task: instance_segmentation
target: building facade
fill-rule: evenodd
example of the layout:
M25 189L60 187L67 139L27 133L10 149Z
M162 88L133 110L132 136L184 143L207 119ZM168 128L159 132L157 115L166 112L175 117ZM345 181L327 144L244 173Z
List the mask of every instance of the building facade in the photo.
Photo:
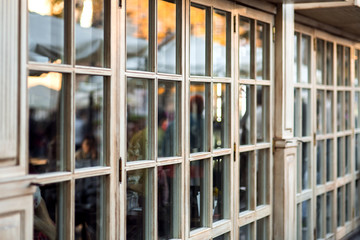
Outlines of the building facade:
M357 0L339 1L177 0L0 0L0 239L215 239L342 239L358 229L360 216L360 5Z

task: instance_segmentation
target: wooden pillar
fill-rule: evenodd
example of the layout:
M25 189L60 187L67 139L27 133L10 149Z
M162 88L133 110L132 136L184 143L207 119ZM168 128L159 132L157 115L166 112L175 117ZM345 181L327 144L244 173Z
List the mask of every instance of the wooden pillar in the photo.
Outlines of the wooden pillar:
M296 239L296 148L297 144L293 137L294 122L293 117L294 96L293 83L294 47L294 3L286 3L278 6L278 9L275 22L275 92L275 114L274 155L274 172L273 187L274 191L273 208L273 239Z

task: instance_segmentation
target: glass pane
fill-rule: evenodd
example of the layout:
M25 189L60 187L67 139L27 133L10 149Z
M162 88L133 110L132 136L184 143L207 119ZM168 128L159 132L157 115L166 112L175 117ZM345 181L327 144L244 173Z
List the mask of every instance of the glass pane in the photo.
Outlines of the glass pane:
M342 92L338 92L337 95L337 130L339 131L344 130L344 120L345 116L343 114L344 110L343 112L345 106L344 102L344 98L343 97L344 93Z
M347 222L351 220L351 205L350 207L351 201L351 193L350 184L346 184L345 189L345 221Z
M324 133L324 96L324 91L320 90L317 91L316 108L316 112L317 116L316 120L317 124L317 133L320 134Z
M177 51L178 39L177 24L176 6L177 0L158 0L158 11L157 20L158 18L157 27L157 47L158 51L157 55L158 67L158 72L169 73L178 73L177 62L179 62L178 57Z
M214 157L213 160L213 170L212 168L213 174L213 222L229 217L229 206L230 202L229 196L230 180L229 157Z
M127 69L131 70L135 70L150 71L149 48L149 31L150 27L149 14L149 1L139 0L132 0L130 1L126 1L126 46L127 58L126 65Z
M248 210L250 210L251 193L252 169L252 164L251 155L253 155L249 152L243 152L245 153L240 153L240 168L239 175L240 173L239 186L239 195L240 199L239 206L239 211L242 212Z
M65 151L65 147L66 111L69 111L65 107L67 104L66 81L65 77L61 73L49 72L45 73L31 72L27 79L28 89L29 123L29 173L35 173L33 174L61 171L65 170Z
M159 239L171 239L180 238L181 207L181 169L180 165L170 165L168 166L158 166L158 172L157 170L158 178L158 235Z
M64 201L66 194L66 183L59 183L46 185L40 187L36 187L36 191L34 194L34 214L33 239L64 239L67 237L66 232L65 218L65 214L66 209L64 205Z
M257 142L267 142L268 140L269 126L269 100L270 102L269 93L269 87L262 86L258 86L256 87L257 91L256 108L257 136Z
M302 146L302 190L310 188L310 162L311 164L310 157L311 155L310 144L308 141L307 143L303 143L301 144Z
M331 233L333 232L332 228L333 210L333 194L332 192L328 192L326 195L326 233Z
M144 239L148 240L152 239L152 228L153 224L151 219L153 219L153 175L153 169L141 169L127 172L127 185L126 220L126 239L133 239L137 240Z
M128 78L127 83L127 156L128 154L127 160L130 161L143 160L147 160L151 159L151 152L152 146L151 135L152 121L151 114L152 110L153 92L152 82L146 79L142 79Z
M104 21L104 0L77 0L75 6L75 37L76 59L76 64L79 65L95 66L100 67L104 66Z
M259 80L268 80L268 51L267 46L269 43L269 39L268 35L269 29L269 25L264 23L258 22L256 28L256 79Z
M350 80L350 48L348 47L343 48L345 49L344 63L345 65L344 73L345 77L345 84L346 86L350 86L351 85Z
M317 39L316 42L317 45L316 50L316 80L317 84L324 84L324 72L325 68L324 59L324 41L320 39Z
M253 78L251 70L252 58L252 46L251 42L253 37L252 27L253 23L251 20L246 18L240 17L239 24L239 71L240 71L239 75L241 79L248 79Z
M317 157L316 169L317 169L316 173L316 177L317 181L316 181L318 185L324 183L324 177L323 175L324 171L324 166L323 162L324 158L324 142L323 140L321 141L317 141L317 153L316 157Z
M324 199L324 195L320 195L322 196L317 196L316 209L316 239L319 239L324 237L324 225L322 224L326 224L323 221L324 215L323 208L324 204L323 199Z
M248 224L248 225L243 226L239 228L239 240L251 240L253 239L252 234L252 224Z
M103 147L104 135L104 82L104 78L99 76L79 75L76 75L75 94L75 105L76 109L75 126L75 151L76 149L75 158L75 167L78 168L94 166L104 165Z
M106 200L105 183L106 185L105 177L93 177L89 178L84 178L75 180L75 240L90 239L102 239L106 238L105 226L106 216L107 215L105 212L107 207Z
M355 183L355 192L354 196L355 200L355 217L359 217L360 215L360 203L359 199L360 195L360 180L356 180Z
M346 136L345 139L345 174L346 174L350 173L350 169L351 155L351 138L350 136Z
M190 10L190 74L193 75L203 76L208 74L207 68L209 63L206 63L206 22L206 9L197 6L191 5Z
M268 202L268 194L269 182L268 177L269 179L269 172L268 174L269 168L269 158L268 149L264 149L260 150L256 150L256 159L257 189L256 187L257 195L257 206L265 204L269 203Z
M343 46L337 45L337 85L343 85L343 60Z
M343 162L342 162L344 154L344 138L340 137L338 138L337 139L337 176L339 177L343 175Z
M301 104L300 93L300 89L296 88L294 88L294 136L296 137L300 137L301 135L300 131L301 127L300 123L301 119L300 115L301 113Z
M360 134L356 134L355 137L355 170L358 171L359 171L360 167Z
M302 177L302 151L301 153L302 148L302 144L300 141L297 146L297 156L296 154L297 160L297 172L296 170L297 184L296 182L297 193L300 193L302 190L302 184L303 186Z
M360 128L360 92L356 91L355 93L354 110L355 126L355 128Z
M304 89L303 88L301 93L302 103L302 136L310 136L311 134L311 94L310 90Z
M310 211L311 209L311 205L310 200L309 200L302 202L302 207L301 212L302 210L302 216L301 220L302 224L302 240L307 240L312 238L310 237L312 232L311 229L310 217L311 215Z
M226 234L221 235L217 237L213 238L213 240L230 240L230 233L226 233Z
M294 70L293 68L294 74L294 82L300 82L299 76L300 72L299 67L299 60L298 62L299 54L299 38L300 33L296 32L295 31L294 38Z
M207 209L208 198L207 200L208 192L208 187L207 185L209 181L208 174L209 160L199 160L190 162L190 230L202 227L206 227L207 225L208 207Z
M206 121L208 115L209 109L208 97L209 95L209 84L201 83L191 83L190 88L190 153L209 151L206 137L208 130L208 121Z
M223 148L229 147L229 141L230 133L229 135L230 117L230 91L229 84L215 83L213 85L213 145L214 149Z
M239 131L240 145L247 145L252 143L252 137L254 129L254 124L252 120L253 112L253 87L248 85L239 85L239 115L240 122Z
M302 234L302 219L301 221L302 215L302 204L300 203L301 204L297 204L296 209L296 215L297 213L296 220L296 232L297 230L296 238L297 240L301 240Z
M333 149L334 151L333 140L331 139L327 139L326 142L326 181L330 181L333 180Z
M337 191L337 225L338 227L343 225L344 223L343 213L344 209L343 195L343 188L338 188Z
M331 91L327 91L329 92L326 92L325 106L326 110L326 118L325 116L326 124L326 132L328 133L332 133L333 131L333 92Z
M327 42L326 51L326 73L327 85L333 85L333 56L334 54L333 43L329 42Z
M181 94L180 90L181 84L177 82L173 81L168 81L158 80L158 134L158 157L181 156L180 141L180 116L181 106L180 104Z
M349 91L345 91L345 117L344 115L345 121L345 130L349 130L351 127L351 102L350 93Z
M354 82L356 87L358 87L360 83L360 50L355 50L355 75Z
M310 73L311 65L311 40L310 36L304 35L302 35L301 42L301 51L302 55L301 66L301 82L303 83L307 83L311 82L311 77Z
M56 63L60 64L66 62L64 54L65 54L64 49L68 46L65 46L65 36L66 38L65 29L64 10L67 5L64 0L52 1L47 1L46 4L39 3L39 0L28 0L28 12L29 10L28 19L28 60L36 62Z
M229 46L228 42L231 40L228 38L230 27L228 13L218 10L214 10L213 13L213 77L224 77L230 75L230 68L227 66L230 61L230 55Z
M268 217L257 221L256 228L256 239L259 240L266 240L270 239L269 236L270 236L268 232L269 231L268 228Z

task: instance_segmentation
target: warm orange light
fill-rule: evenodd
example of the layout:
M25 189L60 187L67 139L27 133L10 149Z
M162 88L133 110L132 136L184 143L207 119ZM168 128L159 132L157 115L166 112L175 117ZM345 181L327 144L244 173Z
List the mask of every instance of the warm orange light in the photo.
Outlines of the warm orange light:
M41 85L54 90L58 91L61 89L62 85L62 73L50 72L48 73L44 73L39 76L29 76L28 79L28 88L30 88L36 86Z

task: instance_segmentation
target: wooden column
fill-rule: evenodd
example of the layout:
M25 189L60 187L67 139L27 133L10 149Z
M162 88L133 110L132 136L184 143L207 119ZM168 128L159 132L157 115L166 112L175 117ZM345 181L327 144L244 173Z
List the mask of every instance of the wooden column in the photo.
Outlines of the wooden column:
M293 117L294 96L293 81L294 49L294 3L279 4L275 22L275 103L275 121L274 125L275 129L274 140L274 169L273 189L274 193L273 206L273 239L296 239L296 142L293 137L294 122Z

